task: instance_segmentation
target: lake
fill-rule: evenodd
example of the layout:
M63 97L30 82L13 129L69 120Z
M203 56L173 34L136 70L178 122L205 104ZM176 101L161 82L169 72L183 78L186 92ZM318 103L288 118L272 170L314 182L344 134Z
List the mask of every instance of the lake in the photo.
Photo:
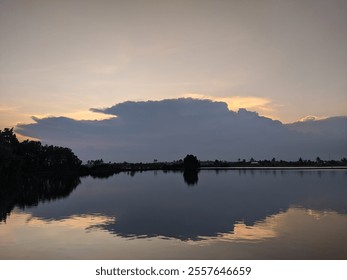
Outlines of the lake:
M8 191L2 191L0 201L0 259L347 259L347 170L203 170L196 174L184 174L180 172L149 171L133 173L120 173L107 178L36 178L7 185Z

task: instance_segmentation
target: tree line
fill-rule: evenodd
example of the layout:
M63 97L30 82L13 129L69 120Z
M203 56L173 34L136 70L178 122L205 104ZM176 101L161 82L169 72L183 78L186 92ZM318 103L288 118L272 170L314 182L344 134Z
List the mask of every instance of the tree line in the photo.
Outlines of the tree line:
M91 175L97 177L106 177L118 172L127 171L133 172L151 170L172 170L183 171L187 174L196 171L202 167L208 167L212 168L227 167L306 167L339 166L347 166L347 161L346 157L340 160L323 160L318 156L315 161L300 158L296 161L291 161L277 160L273 157L271 160L239 159L235 162L218 160L210 161L199 161L196 156L189 154L183 159L170 162L159 162L156 160L150 163L130 163L126 162L118 163L106 163L101 159L89 161L85 164L68 148L50 145L44 145L39 141L26 140L20 143L12 128L6 128L0 131L0 174L2 178L11 177L23 174L40 174L51 173L87 175Z
M83 162L68 148L50 145L43 145L38 141L26 140L20 143L12 129L6 128L4 130L0 130L0 173L3 176L11 176L25 173L48 172L52 171L57 172L78 172Z
M105 163L102 159L94 160L89 160L84 166L81 160L68 148L50 145L44 145L39 141L27 140L20 142L17 137L12 128L6 128L0 131L0 174L2 179L9 178L25 174L46 174L50 173L67 174L92 175L96 177L105 177L121 171L162 170L196 170L199 166L199 161L194 155L188 155L182 160L166 163L161 163L156 161L152 163L129 163L125 162L121 163Z

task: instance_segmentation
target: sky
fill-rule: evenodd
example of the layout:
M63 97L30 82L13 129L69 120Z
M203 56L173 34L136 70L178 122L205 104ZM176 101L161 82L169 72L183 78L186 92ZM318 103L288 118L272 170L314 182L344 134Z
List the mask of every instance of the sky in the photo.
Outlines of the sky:
M231 111L238 112L240 107L286 124L305 119L318 119L347 115L347 35L347 2L343 0L302 0L298 1L266 0L188 0L180 1L152 0L130 1L104 0L68 0L55 1L33 0L0 0L0 128L35 124L36 120L52 117L64 117L76 120L101 120L113 117L97 109L108 108L129 101L159 101L191 97L198 99L225 102ZM36 134L27 131L26 135L43 140L41 132Z

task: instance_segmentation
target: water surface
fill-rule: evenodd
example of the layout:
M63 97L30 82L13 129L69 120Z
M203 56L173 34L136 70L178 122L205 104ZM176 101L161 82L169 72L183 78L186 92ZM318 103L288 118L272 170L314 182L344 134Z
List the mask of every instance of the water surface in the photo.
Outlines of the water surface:
M205 170L191 176L177 172L150 171L139 173L121 173L108 178L99 179L90 177L47 180L35 180L26 184L25 191L13 193L7 192L0 200L1 219L0 226L0 259L7 259L347 259L347 170L268 171L264 170L250 171L235 170L221 171Z

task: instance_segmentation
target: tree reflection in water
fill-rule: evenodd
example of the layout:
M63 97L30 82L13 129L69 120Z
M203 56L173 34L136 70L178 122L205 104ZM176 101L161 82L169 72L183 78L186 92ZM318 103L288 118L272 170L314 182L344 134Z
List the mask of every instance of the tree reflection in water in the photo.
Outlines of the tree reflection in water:
M80 184L80 177L76 176L33 176L29 177L23 177L12 180L4 180L0 182L0 221L6 221L7 217L15 207L23 209L27 207L36 206L41 202L52 201L64 198L70 195L75 188Z
M197 184L198 182L198 175L199 171L191 170L187 170L189 171L184 171L183 175L185 183L189 186L193 186Z

